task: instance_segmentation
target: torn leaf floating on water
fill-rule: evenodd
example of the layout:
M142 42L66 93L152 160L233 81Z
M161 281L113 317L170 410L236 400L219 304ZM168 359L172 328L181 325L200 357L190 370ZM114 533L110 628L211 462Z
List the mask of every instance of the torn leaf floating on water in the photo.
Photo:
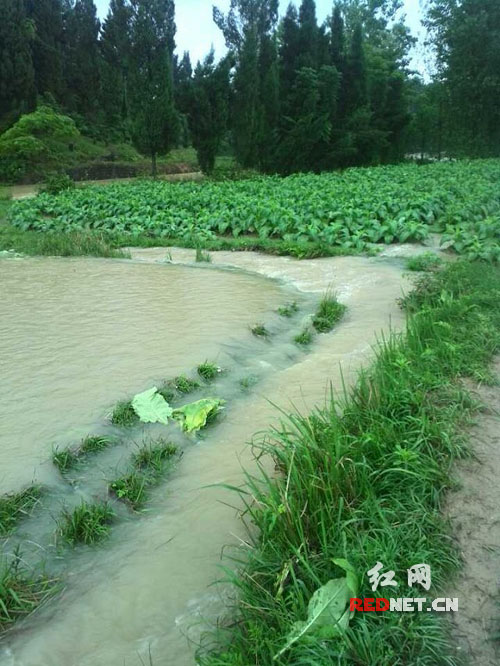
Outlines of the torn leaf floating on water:
M225 401L221 399L211 398L204 398L192 403L189 403L173 411L173 417L181 421L183 430L187 432L194 432L203 428L206 424L209 417L222 409Z
M132 401L132 406L141 421L145 423L158 423L168 424L170 418L172 417L173 411L168 403L157 391L157 386L135 395Z
M320 640L331 639L340 635L347 629L349 621L353 614L349 608L349 601L351 597L356 597L358 586L356 574L352 566L344 559L333 559L334 563L346 571L346 577L332 579L315 591L309 602L307 620L293 623L286 645L273 657L276 659L289 649L293 644L306 635Z

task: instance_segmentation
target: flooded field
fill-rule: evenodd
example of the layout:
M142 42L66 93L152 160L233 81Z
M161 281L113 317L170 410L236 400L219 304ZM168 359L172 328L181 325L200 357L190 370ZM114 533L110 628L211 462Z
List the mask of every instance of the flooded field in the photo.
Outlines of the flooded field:
M223 585L211 585L221 574L219 567L224 546L246 538L239 516L237 496L220 486L242 484L242 465L251 469L252 461L249 443L254 435L279 422L277 407L305 412L324 401L331 381L335 390L341 388L341 371L346 382L367 358L379 332L404 323L396 302L405 284L398 260L349 257L300 261L248 253L212 253L213 266L191 266L193 251L173 250L174 264L164 264L165 250L133 250L133 261L82 259L7 259L0 261L2 389L0 463L2 492L18 489L35 478L52 488L45 504L20 530L21 535L4 543L5 552L36 534L37 548L51 566L64 572L64 590L6 636L0 650L0 663L21 666L132 666L150 662L155 665L182 666L194 663L194 652L201 633L221 614L227 593ZM202 439L183 441L183 455L173 473L155 491L145 513L124 512L105 545L62 553L52 544L53 515L76 496L101 497L111 469L130 453L130 440L77 475L72 484L65 482L49 461L53 445L64 446L107 425L105 418L114 403L175 374L189 373L205 359L215 359L226 371L210 391L228 401L222 418L207 430ZM293 336L308 320L322 292L332 287L349 310L334 332L316 336L307 353L292 343ZM295 299L301 309L291 320L276 315L277 307ZM254 338L248 327L263 321L272 334L268 341ZM249 376L256 381L251 390L242 390L240 381ZM158 435L160 425L150 430Z

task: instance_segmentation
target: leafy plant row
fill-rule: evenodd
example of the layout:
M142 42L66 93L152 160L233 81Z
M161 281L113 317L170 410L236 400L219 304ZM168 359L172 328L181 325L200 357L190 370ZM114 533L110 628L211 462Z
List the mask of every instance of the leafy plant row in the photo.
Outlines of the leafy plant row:
M498 260L500 229L500 160L476 160L433 164L424 166L404 165L349 169L343 172L292 175L286 178L272 176L236 181L173 184L164 182L146 181L64 191L57 195L42 194L31 200L20 201L12 209L11 220L18 228L45 232L90 230L165 238L209 240L219 236L253 236L262 239L274 238L292 242L312 241L341 247L347 250L362 251L374 244L424 240L432 230L442 232L445 245L472 259Z

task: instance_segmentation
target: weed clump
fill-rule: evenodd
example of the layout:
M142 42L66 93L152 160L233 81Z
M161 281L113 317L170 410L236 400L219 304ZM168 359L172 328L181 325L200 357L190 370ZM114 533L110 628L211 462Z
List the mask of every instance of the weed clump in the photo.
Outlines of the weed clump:
M57 448L53 450L52 459L53 463L63 474L76 466L80 462L82 458L89 454L100 452L108 447L113 443L113 439L105 436L91 436L89 435L82 440L79 447L75 449L70 448L61 450Z
M11 563L0 562L0 634L11 627L18 620L28 615L47 599L57 591L57 579L34 573L26 568L22 563L21 557L17 551Z
M118 498L124 500L134 509L138 509L148 500L148 489L156 485L171 466L171 460L177 452L177 447L170 442L161 439L155 442L145 444L132 456L132 468L130 472L110 483L109 488Z
M306 328L294 337L294 342L301 346L308 346L312 341L313 337L313 333L310 328Z
M59 470L63 474L76 466L79 461L78 451L70 449L64 449L54 448L52 455L52 462Z
M285 317L289 318L293 316L299 309L298 305L294 300L294 302L286 304L283 306L279 307L277 311L279 315Z
M222 373L222 369L216 364L206 361L198 366L197 371L200 376L205 382L209 383L215 380L218 374Z
M176 389L179 393L186 394L190 393L202 387L198 381L189 378L183 375L182 375L174 378L173 383Z
M10 533L14 528L19 520L29 515L31 511L42 495L43 490L40 485L32 485L27 488L17 493L8 494L0 497L0 536L4 536Z
M202 248L198 247L196 249L195 261L198 263L211 263L211 257L209 253L204 251Z
M258 382L258 378L254 375L250 375L240 379L239 383L242 390L248 390L254 386Z
M112 412L111 419L112 424L124 427L130 427L135 425L140 420L132 406L132 401L119 401Z
M347 309L345 305L339 303L335 295L327 293L322 299L312 321L313 326L318 333L323 333L331 331L335 325L342 317Z
M406 264L406 269L412 271L426 272L438 269L443 263L442 258L431 252L427 252L407 259Z
M83 503L72 511L65 510L59 523L58 530L58 535L64 540L72 545L81 544L91 545L99 541L108 536L111 524L115 516L114 512L107 502L101 502L93 504L88 502L81 502Z
M269 338L270 334L268 330L263 323L258 323L251 328L251 331L254 336L264 338Z

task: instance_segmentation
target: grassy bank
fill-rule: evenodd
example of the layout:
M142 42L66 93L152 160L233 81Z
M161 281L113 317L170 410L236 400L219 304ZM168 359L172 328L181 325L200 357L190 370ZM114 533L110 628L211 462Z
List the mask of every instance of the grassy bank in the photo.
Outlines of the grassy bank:
M357 384L341 400L306 417L293 415L257 447L258 473L249 475L242 496L247 506L247 516L258 529L249 535L253 548L234 553L234 573L228 570L228 578L237 588L239 598L232 622L199 651L198 662L204 666L331 665L393 666L407 664L431 666L456 664L455 652L447 637L446 620L438 614L424 612L356 613L346 630L312 624L299 640L291 641L296 623L308 619L308 605L314 593L332 579L346 575L334 560L347 559L360 581L359 597L438 597L460 564L450 531L440 512L444 494L453 485L450 469L456 459L467 454L464 429L476 405L460 383L460 376L470 375L479 380L490 379L488 364L500 345L500 270L490 265L458 263L420 278L414 291L402 302L409 316L405 335L393 335L379 344L373 366L361 373ZM407 568L423 561L431 566L433 584L429 592L407 585ZM378 562L384 563L383 571L394 570L398 588L384 587L373 592L366 573ZM272 457L279 474L270 479L260 458L262 454Z

